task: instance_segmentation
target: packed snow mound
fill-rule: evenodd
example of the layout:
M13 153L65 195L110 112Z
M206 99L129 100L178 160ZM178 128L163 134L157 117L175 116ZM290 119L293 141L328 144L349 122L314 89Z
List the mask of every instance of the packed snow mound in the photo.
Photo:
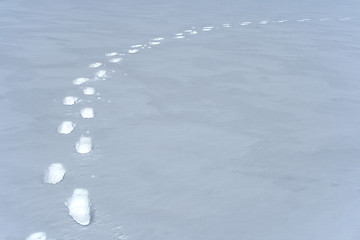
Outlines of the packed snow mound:
M46 240L47 236L46 233L42 232L38 232L34 233L27 237L26 240Z
M45 173L44 180L45 183L54 184L55 184L61 181L63 178L66 172L66 170L61 163L52 163L48 168Z
M88 152L92 151L92 139L89 137L85 137L83 136L76 142L75 147L77 152L81 154L90 153Z
M69 214L75 221L81 225L86 225L90 224L91 218L91 204L89 198L88 190L79 188L78 189L74 189L72 196L68 199L66 203L65 203L68 208L69 212Z
M63 134L68 134L72 132L75 126L75 124L71 121L64 121L59 125L58 129L58 133Z

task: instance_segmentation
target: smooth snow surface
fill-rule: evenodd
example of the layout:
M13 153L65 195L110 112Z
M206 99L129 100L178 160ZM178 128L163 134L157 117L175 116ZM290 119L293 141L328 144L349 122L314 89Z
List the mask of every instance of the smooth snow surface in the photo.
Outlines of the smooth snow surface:
M47 238L47 237L46 233L42 232L37 232L35 233L34 233L27 237L26 240L46 240Z
M75 147L76 151L81 154L85 154L90 152L91 150L92 152L92 139L89 137L85 137L83 136L76 142Z
M94 112L93 108L88 107L86 108L81 109L81 111L80 112L82 117L85 118L93 118L94 116Z
M64 121L59 125L58 129L58 133L64 134L68 134L72 132L76 125L76 124L71 121Z
M44 181L45 183L54 184L55 184L61 181L63 178L66 172L66 170L62 164L60 163L52 163L45 172Z
M89 198L88 190L79 188L74 190L72 196L68 199L66 203L65 203L68 208L69 212L69 214L75 221L81 225L86 225L90 224L91 218L91 204Z

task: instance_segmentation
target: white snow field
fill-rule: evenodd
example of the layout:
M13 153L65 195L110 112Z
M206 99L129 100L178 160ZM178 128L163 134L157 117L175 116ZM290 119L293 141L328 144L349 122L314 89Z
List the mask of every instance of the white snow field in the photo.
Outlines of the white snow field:
M68 208L69 212L69 214L75 221L81 225L86 225L90 224L91 218L91 205L88 194L88 190L79 188L78 189L74 189L72 196L68 199L66 203L65 203Z
M12 240L25 239L36 233L33 238L92 240L104 239L125 240L219 240L360 240L360 119L360 92L359 69L360 61L359 0L305 0L301 1L263 0L189 1L158 0L106 1L88 0L38 1L2 0L0 4L1 39L0 44L0 107L2 114L0 129L0 239ZM54 167L52 163L61 163L62 167Z
M52 163L45 172L44 181L46 183L52 184L56 184L60 182L63 178L66 172L66 170L62 164L60 163Z

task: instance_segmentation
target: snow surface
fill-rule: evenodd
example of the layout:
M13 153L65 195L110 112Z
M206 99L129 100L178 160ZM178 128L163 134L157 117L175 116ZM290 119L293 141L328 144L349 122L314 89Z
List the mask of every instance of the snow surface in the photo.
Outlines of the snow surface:
M66 172L66 170L62 164L60 163L52 163L45 172L44 181L45 183L54 184L59 183L63 178Z
M37 5L27 1L2 0L0 4L1 35L0 104L3 113L0 126L0 203L0 239L13 240L24 239L26 235L39 229L56 239L117 239L178 240L182 239L319 240L360 239L359 184L360 180L359 119L360 87L358 70L360 50L360 40L358 11L360 2L352 0L286 1L281 0L181 1L150 0L118 1L39 1ZM79 186L89 189L95 207L90 225L80 226L65 212L64 201L72 190ZM62 162L68 171L61 184L38 184L45 166L53 162ZM90 83L102 97L83 95L76 105L64 107L60 100L67 96L78 96ZM64 119L76 122L76 134L59 135L53 129ZM78 114L83 106L100 110L89 122ZM145 43L139 50L142 54L128 55L129 46ZM96 71L107 70L108 81L97 81ZM159 36L167 40L154 48L148 43ZM175 34L191 30L184 39L174 39ZM109 64L110 59L123 57L121 64ZM203 26L213 26L212 31L202 32ZM96 69L89 66L94 63L104 63ZM96 151L92 151L92 139L96 144ZM240 23L252 21L246 28ZM72 84L72 79L82 76Z

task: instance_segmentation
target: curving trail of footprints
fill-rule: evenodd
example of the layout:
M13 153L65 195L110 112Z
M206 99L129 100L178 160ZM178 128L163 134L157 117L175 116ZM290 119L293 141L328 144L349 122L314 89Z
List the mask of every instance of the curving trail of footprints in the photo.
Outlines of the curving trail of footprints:
M180 33L176 33L166 38L162 37L154 38L143 44L135 44L130 46L128 50L124 53L113 52L105 53L107 60L113 67L104 68L108 66L101 62L88 63L88 67L96 70L93 78L80 77L73 80L72 83L75 87L80 85L84 95L96 95L95 87L91 87L91 82L109 79L108 72L114 72L116 67L123 61L127 54L135 54L144 49L155 47L163 43L172 39L183 39L188 38L201 32L209 32L215 29L224 28L230 28L234 26L262 25L292 22L296 22L301 23L311 21L316 21L320 22L329 21L347 21L351 20L349 17L336 19L328 18L313 19L307 18L293 20L283 19L274 21L264 20L255 23L247 21L233 24L225 23L218 26L206 26L198 28L192 27L191 29L187 29ZM92 204L89 198L89 192L87 189L75 188L71 197L65 203L68 209L70 215L75 221L81 225L87 225L91 223L91 210ZM45 172L44 182L50 184L56 184L63 180L66 173L66 168L60 163L52 163ZM76 152L80 154L90 154L93 149L93 139L88 135L89 131L80 136L74 147ZM66 135L71 133L77 125L72 120L64 120L58 127L58 133ZM85 119L93 119L96 115L94 109L90 106L80 109L80 115ZM63 100L62 104L69 106L82 102L81 98L74 96L66 96ZM47 235L43 232L35 232L28 236L26 240L47 240ZM127 239L126 235L117 234L116 239ZM85 88L81 86L87 85ZM100 97L95 98L100 100Z

